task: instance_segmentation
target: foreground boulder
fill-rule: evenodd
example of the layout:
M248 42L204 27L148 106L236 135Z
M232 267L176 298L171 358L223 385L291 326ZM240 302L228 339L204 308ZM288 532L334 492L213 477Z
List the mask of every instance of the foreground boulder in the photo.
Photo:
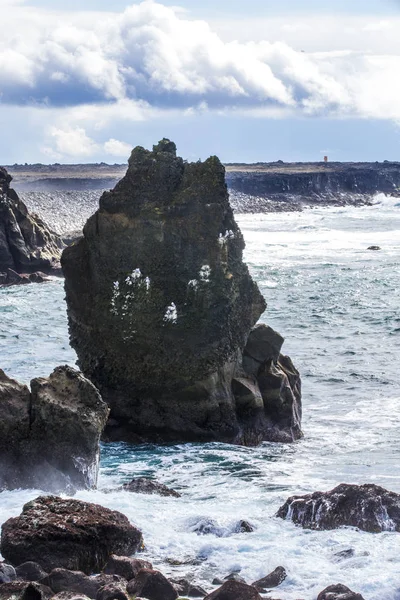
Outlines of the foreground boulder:
M138 529L130 524L126 516L98 505L71 499L64 499L52 496L38 498L26 504L21 515L10 519L3 524L1 535L1 553L6 560L15 566L28 561L36 561L48 572L58 567L74 571L82 571L87 574L101 572L111 554L130 555L137 551L142 543L142 534Z
M135 578L128 583L127 590L130 597L142 596L150 600L176 600L178 597L178 593L172 584L161 572L150 569L142 569L137 574Z
M51 491L71 490L77 488L88 488L96 486L99 457L99 441L106 422L109 411L93 384L80 373L68 366L56 368L49 378L40 378L32 380L31 389L10 378L0 369L0 405L2 417L0 424L0 489L26 487L36 488Z
M225 582L222 586L210 594L206 596L204 600L261 600L261 597L258 592L254 587L238 581L231 580Z
M13 581L13 582L0 585L0 600L47 600L53 596L52 590L49 588L41 584L33 582L17 581Z
M67 300L71 343L77 352L81 369L98 387L111 408L111 420L106 432L109 440L152 441L218 440L246 444L257 444L264 440L291 441L301 436L300 379L291 362L279 354L283 339L268 327L251 330L265 309L265 302L242 259L244 241L229 204L224 168L216 156L203 162L188 163L177 157L175 143L163 139L151 152L139 147L133 150L126 175L112 191L102 194L99 210L86 222L83 237L63 252L62 259Z
M353 592L345 586L341 584L337 584L328 587L319 594L317 600L365 600L360 594Z
M64 244L59 236L49 230L47 226L37 215L29 214L27 208L10 185L12 178L4 168L0 167L0 284L8 285L22 282L13 279L12 272L29 274L39 270L48 273L58 273L60 269L59 261ZM28 278L25 282L32 282Z
M147 561L124 556L118 556L114 554L110 556L104 569L104 574L118 575L128 581L135 578L138 572L142 569L152 569L152 564Z
M276 587L280 585L287 577L287 573L284 567L280 566L273 571L268 575L252 583L252 586L256 588L257 590L261 592L267 589Z
M291 520L304 528L329 530L344 526L352 526L368 532L375 533L385 531L400 531L400 495L373 484L355 485L342 484L328 492L317 492L303 496L294 496L288 499L284 505L278 510L277 516L282 518Z

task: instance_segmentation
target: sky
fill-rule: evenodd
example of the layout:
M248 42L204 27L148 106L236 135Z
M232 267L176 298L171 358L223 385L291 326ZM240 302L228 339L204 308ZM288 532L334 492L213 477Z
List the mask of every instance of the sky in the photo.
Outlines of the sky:
M68 0L68 10L60 0L0 0L3 26L0 47L0 164L31 163L125 162L134 146L150 147L165 136L176 141L180 155L195 161L216 153L224 162L293 161L319 161L327 154L331 160L355 161L400 160L400 0L239 0Z

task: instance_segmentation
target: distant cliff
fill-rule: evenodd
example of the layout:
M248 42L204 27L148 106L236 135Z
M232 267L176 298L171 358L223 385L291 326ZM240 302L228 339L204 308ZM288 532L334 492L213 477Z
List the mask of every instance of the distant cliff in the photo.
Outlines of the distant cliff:
M291 208L299 208L305 204L330 204L335 205L356 204L368 204L377 193L397 194L400 187L400 163L387 162L382 163L262 163L254 165L226 165L227 173L226 178L235 210L254 210L254 208L276 210L284 208L289 203Z
M285 163L280 161L272 163L242 164L226 164L226 178L231 198L231 203L236 212L291 210L299 210L303 205L318 204L341 205L349 204L356 205L369 204L376 193L397 194L400 187L400 162L368 163ZM101 163L80 165L14 165L7 168L13 176L16 189L21 192L42 191L63 191L72 190L81 191L110 189L119 181L126 171L126 165L108 165Z

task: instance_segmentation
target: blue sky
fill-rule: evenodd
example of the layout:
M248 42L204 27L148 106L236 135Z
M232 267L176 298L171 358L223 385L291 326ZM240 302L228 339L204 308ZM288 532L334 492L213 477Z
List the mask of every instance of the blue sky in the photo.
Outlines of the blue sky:
M134 145L150 146L164 135L176 141L181 154L192 160L216 153L225 161L320 160L325 153L333 160L397 160L400 156L400 40L400 2L393 0L337 0L333 2L288 0L213 1L209 0L115 1L93 0L69 0L67 12L59 0L0 0L0 8L9 25L0 39L0 163L29 162L124 162Z

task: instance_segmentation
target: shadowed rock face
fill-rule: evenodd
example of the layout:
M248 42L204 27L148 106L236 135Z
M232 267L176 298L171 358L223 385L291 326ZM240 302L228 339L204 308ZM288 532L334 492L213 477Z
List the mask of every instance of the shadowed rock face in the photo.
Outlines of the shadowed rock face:
M62 258L67 298L71 343L77 352L82 371L94 381L111 407L112 426L108 430L109 439L152 440L222 440L254 444L277 435L278 429L269 417L255 376L242 369L242 354L250 332L265 308L265 302L242 259L244 241L229 204L224 168L215 156L202 163L187 163L177 156L175 144L164 139L151 152L139 147L133 150L126 175L112 191L104 193L100 200L100 209L86 222L83 238L64 251ZM263 356L257 364L257 369L271 356ZM235 390L232 384L234 378L239 378ZM290 422L288 438L293 438Z
M61 238L49 230L46 224L37 216L29 213L25 205L19 198L15 191L10 187L11 177L4 168L0 168L0 274L6 274L9 269L18 273L30 273L38 271L50 272L59 267L59 262L61 250L64 246ZM14 283L4 276L0 281L4 283Z
M0 369L0 405L2 417L0 424L0 489L29 488L37 488L49 491L70 491L76 488L88 488L96 486L99 457L99 441L107 419L109 411L93 384L80 373L67 366L56 368L49 378L32 379L31 389L6 376Z
M375 533L386 531L400 531L400 495L373 484L357 485L342 484L328 492L317 492L303 496L294 496L288 499L284 505L278 510L277 516L285 519L289 519L305 528L314 529L329 530L344 526L352 526L368 532Z

